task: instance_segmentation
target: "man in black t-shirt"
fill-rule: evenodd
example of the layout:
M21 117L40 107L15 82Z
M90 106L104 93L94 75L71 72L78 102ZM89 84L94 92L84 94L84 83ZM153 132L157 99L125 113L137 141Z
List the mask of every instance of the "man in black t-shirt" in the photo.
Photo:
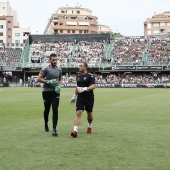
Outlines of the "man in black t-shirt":
M75 92L75 93L70 101L71 104L74 104L75 102L76 101L76 116L74 122L74 129L72 133L71 131L71 136L73 137L77 137L77 135L78 127L80 123L80 119L83 112L85 109L87 112L87 118L88 122L87 133L91 133L92 128L93 114L92 114L94 102L94 95L93 91L95 88L95 77L91 74L87 72L87 64L86 62L82 62L79 66L79 69L80 73L77 77L76 79L77 81L77 86ZM76 100L77 99L77 102Z

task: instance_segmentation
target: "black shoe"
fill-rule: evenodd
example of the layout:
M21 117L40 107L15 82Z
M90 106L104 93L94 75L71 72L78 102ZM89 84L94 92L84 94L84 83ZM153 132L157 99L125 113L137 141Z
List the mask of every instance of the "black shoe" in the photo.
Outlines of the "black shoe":
M52 135L53 136L55 137L59 135L58 134L56 130L53 130Z
M45 125L45 131L48 132L49 132L49 128L48 125Z

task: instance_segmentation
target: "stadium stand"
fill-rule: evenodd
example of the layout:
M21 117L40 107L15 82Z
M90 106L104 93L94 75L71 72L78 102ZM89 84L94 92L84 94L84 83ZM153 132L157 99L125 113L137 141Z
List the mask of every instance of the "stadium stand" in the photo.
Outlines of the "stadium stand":
M106 40L100 41L79 41L75 43L74 41L68 42L69 41L47 42L36 41L27 45L23 50L19 48L9 48L3 49L3 47L0 48L0 59L1 65L20 65L23 63L39 63L43 64L44 63L48 63L48 58L51 53L56 53L59 59L59 64L64 67L66 66L73 66L78 63L82 61L86 61L91 65L97 67L101 65L105 67L105 64L120 65L140 65L169 64L170 58L170 43L169 39L162 39L156 38L158 39L150 38L151 39L143 38L139 39L131 38L126 38L122 39L113 41L109 44Z
M85 61L87 62L92 72L99 72L103 71L118 72L120 71L125 72L131 70L133 74L124 76L124 79L114 74L114 79L103 78L104 74L97 76L97 82L115 82L126 83L130 82L131 83L140 81L141 82L153 82L152 78L145 77L145 79L141 78L142 75L133 72L134 70L140 72L147 71L148 73L141 73L146 75L152 71L170 71L170 37L125 37L108 41L108 35L85 35L73 36L69 35L69 37L65 36L57 35L45 36L46 35L35 36L29 35L29 44L25 45L19 45L11 46L11 48L7 48L0 43L0 70L7 70L14 66L20 66L20 68L13 68L10 70L21 71L24 67L26 72L36 70L36 75L40 68L41 68L48 64L49 56L52 53L56 53L58 57L58 65L64 69L64 74L73 72L77 72L77 68L80 62ZM75 82L75 76L65 76L64 79L65 82ZM160 77L157 82L164 82L164 80L169 80L169 76L165 75ZM150 66L147 68L136 68L139 66ZM153 68L150 70L151 66L161 66L159 67ZM128 68L123 66L135 66L135 68L130 67Z
M0 62L2 66L16 66L20 65L20 62L22 54L22 49L17 49L8 48L1 50L0 51Z

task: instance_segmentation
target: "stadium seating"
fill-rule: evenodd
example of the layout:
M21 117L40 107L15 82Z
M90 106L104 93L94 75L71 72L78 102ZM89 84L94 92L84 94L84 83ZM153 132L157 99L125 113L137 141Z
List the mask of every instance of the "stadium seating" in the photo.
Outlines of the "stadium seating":
M24 66L32 64L36 67L49 62L49 57L51 53L57 54L58 60L58 64L62 67L76 67L80 62L85 61L91 66L96 67L103 67L117 65L153 65L170 64L170 43L169 38L131 38L124 38L117 40L112 40L109 45L107 41L92 41L66 42L62 41L56 42L34 42L30 45L26 45L25 48L5 48L0 45L0 63L2 66L7 65L22 65Z
M20 64L22 53L22 49L17 48L19 49L7 48L2 50L0 50L0 64L3 66L19 66Z

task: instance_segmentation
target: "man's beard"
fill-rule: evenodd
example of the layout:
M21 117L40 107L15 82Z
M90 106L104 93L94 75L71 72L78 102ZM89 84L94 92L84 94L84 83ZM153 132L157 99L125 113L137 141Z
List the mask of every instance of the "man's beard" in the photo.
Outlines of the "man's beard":
M56 66L56 63L51 63L52 66Z

